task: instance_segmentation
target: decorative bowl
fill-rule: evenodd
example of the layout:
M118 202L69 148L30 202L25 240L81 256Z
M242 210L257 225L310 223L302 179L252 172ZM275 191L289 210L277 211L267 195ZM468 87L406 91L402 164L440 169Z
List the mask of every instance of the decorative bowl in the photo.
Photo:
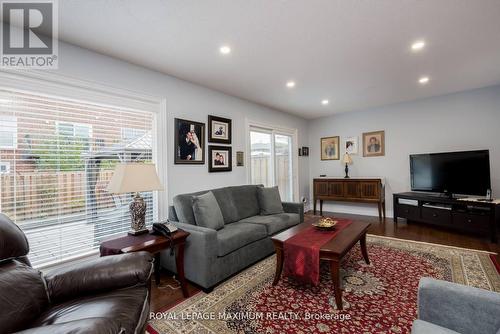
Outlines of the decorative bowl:
M330 218L323 218L317 222L312 224L314 226L318 229L321 230L332 230L334 229L336 224L337 224L337 221Z

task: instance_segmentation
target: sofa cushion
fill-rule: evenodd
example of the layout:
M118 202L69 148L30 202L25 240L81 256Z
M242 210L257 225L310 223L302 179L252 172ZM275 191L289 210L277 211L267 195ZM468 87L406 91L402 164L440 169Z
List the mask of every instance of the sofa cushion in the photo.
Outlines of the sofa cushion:
M268 188L264 187L260 187L257 189L259 206L260 206L260 215L270 215L282 213L284 212L280 196L279 191L277 186L273 187Z
M411 331L411 334L430 334L428 333L437 334L460 334L457 332L440 326L424 321L416 319L413 323Z
M26 265L16 260L11 260L0 264L0 333L9 333L19 331L36 319L37 315L44 311L49 302L41 272Z
M195 225L196 223L192 203L192 197L204 194L208 192L208 190L198 192L178 195L173 198L173 205L175 209L175 214L180 222ZM219 188L211 190L218 203L224 219L224 223L227 224L239 220L235 204L231 195L227 188Z
M220 209L217 201L211 190L203 195L193 196L193 210L195 218L196 225L213 229L218 230L224 227L224 220Z
M234 199L229 189L227 187L223 188L213 189L212 191L218 203L224 219L224 224L228 224L239 220L237 211Z
M252 216L260 214L260 208L258 200L257 189L260 187L256 185L244 185L242 186L233 186L227 188L229 197L230 195L236 208L237 216L236 220L240 220Z
M273 235L281 231L296 225L300 223L300 218L299 214L291 213L283 213L279 214L262 216L255 216L249 217L240 221L242 223L258 224L265 226L268 235Z
M266 229L263 225L243 223L241 222L236 222L225 226L217 232L218 256L221 257L249 244L267 237L267 233Z
M106 319L111 323L117 323L120 327L124 329L123 333L135 333L138 320L142 318L147 301L147 295L148 291L142 287L134 287L125 289L115 290L111 292L97 295L79 298L56 305L40 315L33 325L33 327L66 323L86 319Z

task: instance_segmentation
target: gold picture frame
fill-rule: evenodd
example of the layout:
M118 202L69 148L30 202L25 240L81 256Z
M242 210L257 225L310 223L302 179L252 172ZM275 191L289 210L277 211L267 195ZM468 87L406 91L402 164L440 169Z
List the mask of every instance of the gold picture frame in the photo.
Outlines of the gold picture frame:
M324 137L320 139L320 154L321 160L339 160L340 158L340 137L338 136L332 136L330 137Z
M381 130L382 131L375 131L371 132L363 133L362 138L363 136L363 157L370 157L385 156L385 131Z

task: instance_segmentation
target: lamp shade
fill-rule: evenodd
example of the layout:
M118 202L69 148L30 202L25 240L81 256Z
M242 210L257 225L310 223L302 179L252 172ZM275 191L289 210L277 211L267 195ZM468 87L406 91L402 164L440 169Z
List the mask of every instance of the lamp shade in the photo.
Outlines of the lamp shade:
M342 162L345 164L352 164L353 162L351 156L347 153L345 153L343 157Z
M146 163L123 163L116 166L114 173L109 183L107 190L111 193L119 194L135 192L159 190L164 190L157 175L155 165Z

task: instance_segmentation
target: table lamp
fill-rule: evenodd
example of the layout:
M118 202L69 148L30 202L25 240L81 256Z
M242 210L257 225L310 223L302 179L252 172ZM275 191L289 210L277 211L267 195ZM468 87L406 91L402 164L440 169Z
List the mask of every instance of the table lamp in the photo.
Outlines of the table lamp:
M345 163L345 178L349 178L348 172L349 172L348 164L349 165L353 163L352 159L348 153L345 153L343 157L342 162Z
M157 175L155 165L147 163L119 163L116 167L113 175L108 185L107 191L114 194L135 193L135 196L129 206L131 217L131 230L127 233L130 235L137 235L147 233L148 229L145 226L145 215L147 206L144 200L139 193L145 191L164 190Z

